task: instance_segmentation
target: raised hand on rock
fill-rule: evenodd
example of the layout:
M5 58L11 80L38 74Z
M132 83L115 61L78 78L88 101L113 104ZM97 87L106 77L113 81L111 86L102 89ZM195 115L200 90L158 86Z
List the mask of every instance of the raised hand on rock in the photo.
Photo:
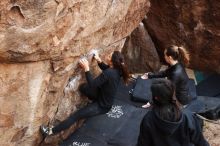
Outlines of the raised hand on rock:
M85 72L89 71L89 64L87 60L88 59L82 58L84 59L80 59L79 64L84 70Z
M98 53L94 53L94 56L93 56L95 60L99 63L103 62L101 60L101 58L100 58Z
M140 77L143 79L148 79L148 73L146 73Z

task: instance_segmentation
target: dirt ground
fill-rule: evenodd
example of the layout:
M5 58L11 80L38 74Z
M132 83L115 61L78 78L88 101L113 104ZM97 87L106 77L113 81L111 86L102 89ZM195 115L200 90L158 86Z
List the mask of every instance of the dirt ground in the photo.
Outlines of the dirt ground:
M211 123L206 121L204 125L204 135L208 142L209 142L210 146L220 146L220 121L219 119L218 124Z

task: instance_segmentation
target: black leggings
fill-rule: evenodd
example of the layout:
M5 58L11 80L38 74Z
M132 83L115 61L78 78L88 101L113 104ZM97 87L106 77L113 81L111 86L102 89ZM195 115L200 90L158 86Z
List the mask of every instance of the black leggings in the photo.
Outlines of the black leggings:
M77 121L81 119L87 118L98 115L107 113L110 109L106 108L104 108L100 107L97 101L96 102L97 96L97 90L95 89L90 88L87 84L82 84L80 87L80 92L88 97L88 98L93 100L93 103L91 103L79 110L69 116L66 120L62 121L59 125L55 126L52 130L54 134L58 133L68 128Z

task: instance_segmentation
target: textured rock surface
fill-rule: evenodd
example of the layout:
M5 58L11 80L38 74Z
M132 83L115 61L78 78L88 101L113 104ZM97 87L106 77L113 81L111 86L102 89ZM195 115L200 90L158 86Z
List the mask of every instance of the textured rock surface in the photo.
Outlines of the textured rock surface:
M144 15L148 9L149 5L148 1L144 0L109 1L107 0L90 0L85 1L79 0L76 1L66 0L29 1L22 0L20 1L10 1L4 0L0 2L1 9L0 32L0 40L1 44L0 57L0 61L17 61L21 62L26 61L35 61L47 59L56 59L64 57L76 56L95 47L104 47L128 35L137 25L143 18Z
M191 58L191 68L207 71L215 71L220 73L220 24L220 1L218 0L206 1L208 0L182 0L169 0L171 1L163 0L151 0L151 9L147 15L148 19L145 21L148 31L152 38L157 48L161 48L159 49L162 50L168 45L172 44L183 45L190 50Z
M74 1L70 0L37 0L31 1L19 0L21 1L14 0L10 1L6 0L1 0L0 5L0 81L1 88L0 97L0 145L5 146L30 146L39 144L41 140L39 132L39 125L48 123L53 124L65 119L69 114L83 104L84 98L80 97L77 91L78 86L84 79L82 72L78 67L77 63L81 55L84 54L91 58L93 48L101 48L97 49L103 57L111 51L116 49L119 50L123 47L125 41L124 37L131 33L144 17L149 7L149 0L128 0L124 1L94 0L78 0ZM96 72L100 70L95 69Z
M140 23L138 27L132 32L132 34L127 37L125 44L122 50L123 53L125 57L125 59L129 67L130 72L133 73L142 73L152 71L158 71L160 67L160 60L153 42L152 41L148 33L143 24L144 23Z
M215 122L217 123L205 122L204 129L204 135L208 142L209 142L210 146L219 146L220 142L220 137L219 139L220 135L220 132L219 134L220 128L220 124L219 126L220 120L216 121Z
M46 88L48 85L51 76L49 72L50 72L50 68L49 61L44 61L46 62L42 62L19 64L0 64L0 77L1 81L0 82L1 86L0 99L0 118L1 116L0 125L1 134L0 136L1 140L0 145L13 145L13 143L17 143L14 145L19 145L21 140L28 139L28 141L26 144L32 145L28 142L36 140L36 137L32 137L38 130L39 123L43 121L38 119L47 115L43 115L44 111L43 110L45 98Z

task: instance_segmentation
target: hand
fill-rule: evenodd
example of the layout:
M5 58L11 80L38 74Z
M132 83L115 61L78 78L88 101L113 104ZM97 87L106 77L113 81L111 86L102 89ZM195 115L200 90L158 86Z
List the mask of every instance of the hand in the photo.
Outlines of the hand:
M143 79L148 79L148 73L146 73L140 77Z
M148 108L152 105L148 102L146 103L148 104L142 105L142 108Z
M95 53L93 57L94 57L95 60L99 63L101 63L102 62L100 58L98 53Z
M83 68L85 72L89 71L89 64L87 60L88 59L82 58L84 59L80 59L79 63L82 68Z

